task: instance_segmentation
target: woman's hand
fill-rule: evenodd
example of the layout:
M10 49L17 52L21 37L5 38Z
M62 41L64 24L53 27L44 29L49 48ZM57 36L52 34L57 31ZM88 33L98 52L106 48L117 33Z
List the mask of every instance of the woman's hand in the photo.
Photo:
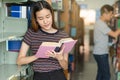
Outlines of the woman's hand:
M59 52L55 52L54 50L50 51L49 51L45 54L47 54L47 56L55 58L58 60L63 60L64 59L63 52L64 48L63 46Z
M68 54L63 53L65 47L63 46L59 52L55 52L53 49L53 51L49 51L47 52L47 56L52 57L58 60L61 66L64 70L68 69Z

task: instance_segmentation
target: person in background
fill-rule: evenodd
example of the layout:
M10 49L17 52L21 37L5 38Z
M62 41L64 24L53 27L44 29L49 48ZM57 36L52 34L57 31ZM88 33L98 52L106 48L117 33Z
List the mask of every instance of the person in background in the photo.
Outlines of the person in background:
M120 33L120 30L113 31L109 28L107 24L108 24L108 22L112 19L113 15L113 7L107 4L106 4L102 6L101 9L101 15L99 20L97 21L96 22L94 26L94 47L93 54L95 59L97 63L97 65L98 67L96 80L110 80L110 72L109 61L108 57L109 59L109 57L108 53L109 55L108 40L108 36L115 37L113 38L117 39L117 37Z
M67 33L64 31L57 29L56 25L55 24L54 17L54 13L52 8L49 3L43 0L42 1L38 1L33 4L32 9L32 24L31 28L28 29L24 36L21 47L17 60L17 64L20 66L26 64L32 63L32 67L34 72L33 79L34 80L66 80L66 78L64 72L68 67L68 54L63 54L64 47L59 51L61 52L49 51L48 51L46 55L50 57L48 58L41 58L36 54L38 49L42 42L57 42L62 38L67 38L69 37ZM26 56L29 49L31 49L33 55L31 56Z

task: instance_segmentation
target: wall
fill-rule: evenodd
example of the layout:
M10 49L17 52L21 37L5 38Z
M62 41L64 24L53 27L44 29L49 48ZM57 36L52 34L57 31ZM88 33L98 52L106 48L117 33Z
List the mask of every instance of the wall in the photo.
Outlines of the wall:
M3 16L0 16L0 36L0 40L3 36L3 26L2 22ZM3 43L0 43L0 56L4 56L3 51ZM3 62L4 58L5 57L0 57L0 63L1 65L4 61ZM2 6L1 8L2 4L0 3L0 15L2 14ZM0 1L1 2L1 0Z
M2 26L0 25L0 34L2 31ZM0 24L2 23L2 18L0 18ZM1 10L1 6L0 9L0 15L2 11Z
M97 10L101 8L101 6L105 5L103 4L108 4L113 5L115 2L116 1L118 0L76 0L78 4L87 4L88 6L87 5L88 9L93 9ZM93 29L93 25L89 25L91 26L86 26L85 29Z
M101 8L101 6L105 5L103 4L108 4L113 5L115 2L116 1L118 0L76 0L78 4L87 4L87 8L89 9L93 9L97 10ZM85 29L93 29L93 25L88 25L90 26L85 26Z
M83 1L79 0L75 0L79 3L77 4L88 4L88 8L93 9L97 9L101 7L101 6L105 4L110 4L111 5L117 0L85 0Z

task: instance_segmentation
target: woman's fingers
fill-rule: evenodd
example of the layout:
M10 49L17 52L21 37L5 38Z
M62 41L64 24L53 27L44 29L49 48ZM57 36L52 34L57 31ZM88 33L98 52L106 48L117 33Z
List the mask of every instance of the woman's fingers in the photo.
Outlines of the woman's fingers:
M63 52L65 48L65 46L62 46L61 51L60 49L60 53L64 53Z
M50 51L47 51L46 54L47 56L55 58L59 58L59 57L63 56L63 53L65 46L62 46L61 50L59 51L61 52L55 52L54 50Z
M56 54L55 51L47 51L46 55L50 57L51 57L55 58Z

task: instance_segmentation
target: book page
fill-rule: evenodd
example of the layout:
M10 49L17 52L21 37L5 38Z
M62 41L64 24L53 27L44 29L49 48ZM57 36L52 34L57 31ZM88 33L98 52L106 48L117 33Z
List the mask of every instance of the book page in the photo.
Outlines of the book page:
M65 48L63 52L66 54L67 54L71 51L75 44L76 44L77 40L72 40L74 41L70 41L63 44L64 47L65 45Z
M62 38L59 42L59 43L63 43L71 41L75 41L71 38Z
M40 45L43 46L53 46L60 47L61 45L61 43L53 42L44 42Z

